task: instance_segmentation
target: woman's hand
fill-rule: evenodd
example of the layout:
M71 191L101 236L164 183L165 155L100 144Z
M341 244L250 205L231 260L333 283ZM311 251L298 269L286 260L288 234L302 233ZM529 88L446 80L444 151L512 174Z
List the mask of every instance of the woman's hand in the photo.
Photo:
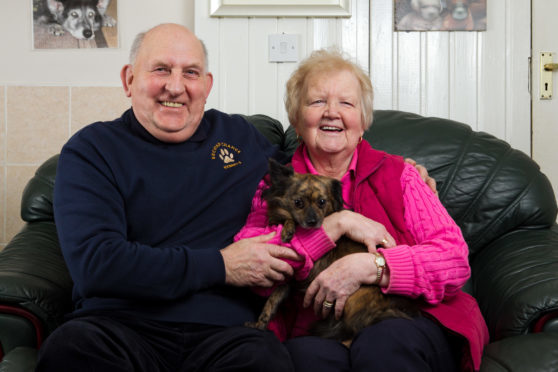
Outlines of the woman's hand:
M405 162L409 164L410 164L416 168L420 175L422 180L426 183L433 192L438 196L437 186L436 181L435 179L429 176L428 171L423 165L419 164L417 164L415 160L410 158L405 158Z
M348 210L344 210L332 214L326 217L322 225L326 233L333 241L337 241L343 234L351 239L367 246L368 251L372 253L376 251L376 246L380 245L387 249L396 245L395 239L390 235L385 226L358 213Z
M303 306L308 307L312 305L316 314L326 317L333 308L337 319L341 317L345 303L350 295L357 291L362 284L373 284L377 276L377 268L374 262L374 256L369 253L355 253L346 256L332 263L329 267L319 274L316 278L309 286L304 297ZM324 301L332 303L334 307L324 306Z

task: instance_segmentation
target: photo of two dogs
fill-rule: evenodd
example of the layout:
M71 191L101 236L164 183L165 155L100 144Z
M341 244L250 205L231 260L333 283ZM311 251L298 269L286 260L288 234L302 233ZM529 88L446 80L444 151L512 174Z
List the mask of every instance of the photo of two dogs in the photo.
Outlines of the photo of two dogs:
M304 228L319 228L326 216L343 209L342 189L340 181L324 176L295 173L291 167L282 165L270 158L269 165L270 187L263 192L262 196L268 204L268 221L270 225L282 224L281 238L282 242L290 242L298 225ZM409 318L419 314L418 306L412 299L399 296L385 295L377 285L364 285L349 297L344 306L342 317L338 321L331 311L327 318L318 320L309 331L311 335L336 340L348 345L360 330L388 318L398 317ZM295 291L305 291L314 279L333 262L351 253L368 252L367 246L343 237L336 242L336 247L316 261L308 277L301 281L291 281L278 286L268 298L257 321L246 325L260 329L266 329L270 321L276 314L284 300Z
M486 0L395 0L395 31L461 31L486 30Z
M35 33L35 36L42 37L46 42L51 41L56 45L60 45L63 40L70 40L70 43L80 42L84 44L88 42L96 42L95 47L105 47L103 39L102 28L115 28L117 24L116 18L108 14L109 8L111 4L111 0L33 0L33 12L34 28L42 32L42 34ZM111 10L116 8L116 0L112 0L113 6Z

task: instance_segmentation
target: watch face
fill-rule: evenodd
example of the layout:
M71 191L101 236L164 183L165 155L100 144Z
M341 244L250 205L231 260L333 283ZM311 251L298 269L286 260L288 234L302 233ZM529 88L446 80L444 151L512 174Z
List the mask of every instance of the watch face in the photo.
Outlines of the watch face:
M382 256L376 256L376 264L379 266L384 266L385 264L385 258Z

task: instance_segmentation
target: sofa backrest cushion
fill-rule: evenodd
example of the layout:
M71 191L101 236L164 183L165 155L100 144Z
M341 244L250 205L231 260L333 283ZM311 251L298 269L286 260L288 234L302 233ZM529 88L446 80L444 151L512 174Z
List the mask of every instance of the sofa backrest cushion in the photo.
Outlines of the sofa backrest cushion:
M489 242L502 235L517 228L540 228L552 225L556 220L557 206L551 185L536 163L522 152L512 149L506 142L486 133L472 131L468 125L445 119L423 117L415 114L389 110L375 110L374 123L364 136L375 148L414 159L427 168L431 176L436 179L440 199L461 228L473 254ZM52 196L58 155L54 155L38 168L35 175L28 183L23 193L21 213L23 219L28 222L52 220ZM280 122L264 115L251 115L244 117L254 125L272 142L291 155L298 144L292 126L284 132Z
M374 114L374 122L364 136L375 148L414 159L428 169L430 175L436 180L440 199L451 215L461 228L472 255L489 242L517 228L538 228L550 226L556 222L557 206L553 190L547 177L540 171L539 167L529 156L518 150L512 149L508 143L484 132L475 132L467 125L446 119L423 117L415 114L389 110L376 110Z
M51 157L47 160L36 170L35 174L24 189L21 202L21 218L26 222L49 221L53 221L53 208L52 210L53 193L56 171L59 156L58 154Z

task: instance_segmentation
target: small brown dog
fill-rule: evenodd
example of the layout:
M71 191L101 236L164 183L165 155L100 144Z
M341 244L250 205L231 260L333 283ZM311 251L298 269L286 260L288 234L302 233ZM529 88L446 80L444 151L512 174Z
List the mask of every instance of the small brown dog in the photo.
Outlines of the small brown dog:
M282 241L287 242L292 239L297 225L307 228L319 228L325 217L330 214L343 209L341 182L328 177L309 174L296 174L291 167L284 166L271 159L269 163L271 186L263 192L263 198L268 202L268 219L270 225L283 224L281 235ZM419 314L418 308L411 299L398 296L384 295L377 285L364 285L347 299L341 319L336 321L332 311L328 318L316 322L309 332L313 335L349 343L360 330L381 320L393 317L410 318ZM348 254L368 251L364 245L343 237L337 243L337 247L316 261L309 275L305 280L282 285L276 288L267 301L257 322L246 324L255 328L266 329L270 320L274 317L280 305L288 296L291 290L305 291L316 276L336 260Z

